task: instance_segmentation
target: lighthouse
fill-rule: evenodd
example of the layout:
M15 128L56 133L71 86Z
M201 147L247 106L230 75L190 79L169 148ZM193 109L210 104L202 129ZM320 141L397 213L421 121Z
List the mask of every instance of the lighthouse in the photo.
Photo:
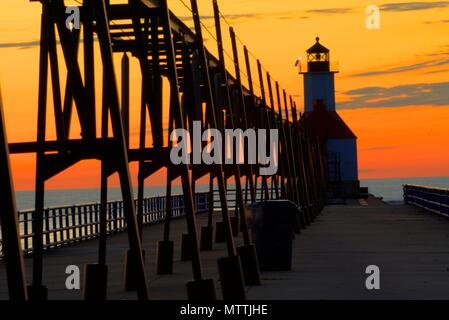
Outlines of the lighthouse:
M304 79L304 119L306 130L311 134L319 137L326 147L328 162L328 175L330 183L334 191L340 194L347 195L358 194L360 185L358 178L357 149L357 137L339 115L336 111L334 77L338 71L330 64L330 51L320 43L318 36L314 45L307 50L307 63L305 67L300 66L299 73L303 75Z

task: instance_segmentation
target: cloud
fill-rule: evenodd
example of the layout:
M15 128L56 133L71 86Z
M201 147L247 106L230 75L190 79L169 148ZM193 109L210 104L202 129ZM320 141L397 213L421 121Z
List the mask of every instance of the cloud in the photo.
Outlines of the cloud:
M424 24L437 24L441 23L442 24L449 23L449 19L444 19L446 20L430 21L426 21L422 23Z
M367 77L380 75L384 75L393 74L411 71L427 68L442 66L449 65L449 58L444 57L446 58L442 58L413 64L395 67L372 71L363 72L352 74L351 73L350 77Z
M309 10L305 11L308 13L315 14L343 14L352 12L354 10L351 8L328 8L324 9L317 9Z
M287 20L298 19L302 20L311 18L311 15L323 14L327 15L334 14L343 14L352 12L355 10L352 8L327 8L325 9L317 9L297 11L288 11L268 13L246 13L224 14L226 20L236 22L241 22L251 20L258 20L268 18L272 18L280 20ZM185 16L178 16L179 19L186 22L190 22L193 20L192 16L183 15ZM213 15L201 15L201 21L215 20Z
M225 15L226 19L230 24L235 23L240 23L255 20L260 20L268 18L280 20L304 20L312 18L319 15L339 15L357 12L364 9L364 7L343 7L337 8L312 9L309 10L276 12L270 13L241 13L227 14ZM392 3L387 3L380 5L380 9L384 11L396 12L415 11L449 7L449 1L432 1L428 2L420 1L414 2ZM435 24L440 23L442 24L449 23L449 18L436 21L424 21L423 24ZM179 16L180 20L190 23L193 21L192 16ZM212 15L204 15L200 17L204 21L212 21L213 24L214 16Z
M437 69L439 70L434 70L426 72L423 73L425 74L432 74L441 73L448 72L449 70L449 69Z
M22 49L27 48L36 47L40 45L40 41L38 40L34 41L22 42L16 42L0 43L0 48L20 48Z
M449 6L449 1L435 1L431 2L416 2L394 3L390 3L384 4L381 6L381 10L398 12L409 11L424 10L436 8L444 8Z
M228 14L225 16L226 20L235 22L236 21L240 21L238 22L249 20L263 19L263 18L273 14L253 13L244 13L242 14ZM200 17L202 21L214 20L214 16L208 15L203 15ZM192 16L180 16L179 18L183 21L193 21L193 20Z
M286 12L264 13L248 13L226 14L225 17L229 23L234 22L243 22L251 20L259 20L267 18L272 18L280 20L305 19L311 18L308 16L304 15L304 12L292 11L284 11ZM215 16L210 15L202 15L201 18L202 21L213 21ZM179 19L185 22L189 22L193 21L192 16L178 16Z
M229 14L225 16L227 20L228 19L232 20L247 19L259 19L263 18L264 14L252 13L246 13L244 14Z
M428 105L435 106L449 106L449 82L440 82L436 83L429 83L402 85L387 88L385 87L366 87L348 91L342 93L351 99L338 104L339 109L377 108L402 107L413 105L420 106Z
M34 47L39 47L40 45L40 40L34 40L36 41L16 42L0 43L0 49L3 48L11 48L28 49ZM60 40L56 39L56 44L58 45L60 44ZM96 42L99 40L98 39L95 35L94 37L94 41ZM81 44L84 41L82 37L79 41L80 41Z
M375 168L359 168L359 173L376 173L380 171L379 169Z
M282 20L291 19L309 19L311 15L322 15L345 14L354 12L357 8L343 7L338 8L311 9L304 11L289 11L273 13L246 13L226 14L225 16L228 21L242 21L257 19L262 19L270 17ZM387 11L398 11L396 12L407 11L424 10L428 9L449 7L449 1L436 1L432 2L416 2L394 3L387 3L382 5L380 9ZM203 20L214 20L214 15L205 15L200 17ZM180 19L184 21L192 21L192 16L181 16ZM442 20L443 23L449 20Z
M369 152L372 151L380 151L393 150L399 148L395 146L375 146L373 147L360 148L359 151Z

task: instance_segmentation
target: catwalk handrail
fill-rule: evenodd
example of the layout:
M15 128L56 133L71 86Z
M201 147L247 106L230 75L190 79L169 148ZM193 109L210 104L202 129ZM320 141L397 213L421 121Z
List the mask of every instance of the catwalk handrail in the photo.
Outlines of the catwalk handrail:
M100 207L100 203L87 203L75 205L52 207L46 208L44 212L44 250L66 246L86 240L95 239L99 237L100 223L99 217ZM145 198L143 204L144 213L143 220L143 225L148 225L162 223L165 217L165 196L158 196ZM123 203L120 199L116 201L109 201L107 204L107 229L108 235L124 231L126 230L126 224L123 209ZM32 243L33 232L32 227L34 209L24 210L19 212L19 224L21 239L21 244L25 255L32 254L33 250ZM171 215L173 219L184 217L185 213L184 208L184 195L172 195L172 210ZM209 207L209 192L200 192L195 194L196 213L203 213L208 211ZM232 208L236 206L236 189L227 189L229 207ZM214 208L220 208L220 203L218 190L214 190ZM0 232L0 260L3 256L1 230Z
M100 203L89 203L77 205L46 208L44 212L44 230L43 234L44 248L46 250L53 248L65 246L91 239L99 238L100 228ZM166 210L165 211L166 197L164 196L153 197L145 198L143 202L143 224L148 225L160 223L164 221ZM107 233L111 234L124 231L126 230L126 221L123 208L123 201L111 201L107 203ZM19 224L21 239L21 244L25 255L33 253L32 238L33 234L32 225L34 210L25 210L19 212ZM171 215L174 220L185 215L183 195L172 195L172 204ZM207 212L209 205L208 192L195 193L195 203L197 213ZM2 256L2 238L0 232L0 259Z
M442 215L449 218L449 189L445 188L429 187L430 186L411 185L407 184L403 186L403 190L404 202L424 209L428 211Z

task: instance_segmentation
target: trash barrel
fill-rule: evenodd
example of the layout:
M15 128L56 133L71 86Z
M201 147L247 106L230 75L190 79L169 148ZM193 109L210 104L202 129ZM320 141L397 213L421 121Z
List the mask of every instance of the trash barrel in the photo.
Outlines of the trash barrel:
M286 200L273 200L254 203L252 206L252 215L250 223L253 241L254 241L261 271L286 271L291 270L292 264L292 244L295 234L295 226L298 222L298 208L293 202Z

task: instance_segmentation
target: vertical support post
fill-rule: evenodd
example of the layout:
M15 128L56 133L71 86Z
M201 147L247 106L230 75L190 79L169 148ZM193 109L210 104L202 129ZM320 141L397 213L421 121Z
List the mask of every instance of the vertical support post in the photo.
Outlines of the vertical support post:
M106 264L107 238L107 219L108 215L107 208L108 178L109 161L107 155L101 159L100 188L100 211L99 213L100 225L98 255L98 263L89 263L84 265L84 274L83 297L84 300L96 300L101 301L106 300L107 294L107 282L108 268ZM108 136L108 116L109 94L106 89L106 76L103 72L102 102L101 117L101 139L106 140Z
M129 89L130 85L129 66L129 60L128 56L125 51L122 58L122 62L121 69L122 67L121 84L122 84L121 89L121 112L123 124L124 133L127 146L129 146L129 106Z
M174 242L170 240L170 230L172 215L172 201L173 203L172 194L172 179L173 181L172 170L173 170L171 166L167 166L166 192L165 199L165 212L164 225L163 240L157 242L157 251L156 256L157 270L157 274L161 275L166 274L173 274L174 243ZM169 132L173 132L173 111L170 106L169 123ZM172 146L172 142L169 138L169 148L173 147ZM159 64L154 66L155 68L159 68Z
M233 53L233 57L236 77L237 83L238 96L242 113L244 129L248 129L248 119L246 106L245 101L243 94L240 67L238 52L235 32L231 26L230 30L230 34ZM249 186L251 198L251 201L254 202L256 201L256 192L254 183L253 178L253 166L248 164L248 172L246 175ZM251 86L252 88L252 81Z
M263 77L261 64L259 60L257 60L257 66L259 78L259 82L261 90L261 97L262 103L260 107L259 113L260 113L262 127L266 129L267 127L268 120L267 119L267 114L266 105L267 107L265 92ZM262 176L262 191L266 200L270 198L268 185L267 178L266 176Z
M86 264L84 267L84 291L83 296L85 300L106 300L108 266L106 264L107 212L108 166L108 156L101 158L100 197L100 228L99 237L98 260L98 264ZM93 136L96 137L95 128L96 121L95 88L95 79L93 33L94 26L93 21L94 17L93 0L83 0L83 30L84 64L85 84L86 98L89 116L92 120L94 128ZM104 72L103 74L101 129L101 137L104 142L108 137L108 110L109 100L107 91L105 85L106 81ZM122 87L123 117L126 124L128 123L127 111L129 107L127 103L129 95L126 87L129 80L129 75L127 78L127 61L122 61ZM125 137L128 138L127 126L125 129ZM67 127L70 123L70 119L67 119ZM128 139L125 143L128 144Z
M0 195L0 202L2 210L0 210L0 223L2 234L3 247L2 247L6 268L7 282L10 301L11 300L23 301L29 299L26 288L25 271L23 257L23 252L21 247L18 215L15 200L15 192L10 168L9 153L3 109L1 90L0 88L0 173L2 184Z
M191 183L188 165L183 165L180 169L186 214L188 230L192 240L192 265L194 281L188 283L187 287L189 298L197 300L200 299L215 300L215 290L213 280L203 280L202 270L198 243L194 205L191 190ZM167 0L160 0L161 22L163 26L164 39L166 43L167 60L168 70L168 77L170 82L171 102L171 108L175 117L177 128L181 129L185 128L183 123L181 106L179 98L179 85L178 76L176 70L176 61L168 7Z
M120 111L117 87L112 56L111 42L107 17L106 10L104 2L96 1L94 11L96 15L97 31L104 70L108 80L106 84L109 92L109 108L111 119L113 135L117 144L117 156L116 161L122 193L123 199L125 217L127 222L128 238L130 246L130 252L135 259L136 269L138 298L144 300L148 299L148 291L143 258L140 236L135 212L135 208L128 163L127 149Z
M191 0L191 3L196 36L196 45L201 67L203 79L206 84L207 88L205 88L205 99L208 106L208 113L209 117L208 122L212 128L217 128L217 122L215 114L215 105L212 94L210 82L209 69L206 58L201 26L196 0ZM223 174L223 169L221 165L218 165L216 171L217 182L219 187L220 199L222 210L224 229L226 238L228 254L230 256L235 256L236 254L234 242L228 214L228 206L226 196L226 189Z
M139 148L144 150L146 143L146 111L148 100L148 93L147 91L150 84L146 82L147 77L142 77L141 92L140 118L139 143ZM144 187L145 178L144 169L145 163L143 159L139 160L138 181L138 189L137 212L138 226L140 234L142 234L143 220L143 209Z
M279 130L275 112L274 107L274 100L272 86L270 73L266 72L267 80L267 84L269 92L270 106L266 109L267 121L268 129L272 129L274 126L274 129ZM280 169L281 185L281 189L285 191L284 176L285 178L284 165L282 155L279 155L277 160L278 162L278 168ZM277 178L278 174L274 174L271 178L274 185L274 190L276 198L279 200L280 196L278 184L278 180ZM273 196L273 189L272 192L272 198ZM281 137L282 140L282 134ZM281 144L282 146L282 141Z
M291 200L294 200L293 194L293 181L292 177L293 165L290 158L291 152L290 146L289 142L290 142L287 132L289 129L289 125L288 121L284 123L282 108L282 103L280 95L279 83L276 80L275 84L277 103L278 107L279 117L279 125L281 128L281 137L283 156L279 157L279 161L283 161L284 175L282 181L284 182L285 177L287 178L287 182L284 186L285 196Z
M306 161L305 154L303 146L303 123L298 118L297 112L291 96L290 98L290 106L292 111L292 115L295 131L295 137L298 136L298 139L296 139L296 152L295 152L298 156L298 161L299 173L298 180L301 186L302 191L301 193L302 197L301 206L305 213L306 224L310 225L312 218L310 203L310 185L308 180L308 176L306 166Z
M221 81L222 85L225 89L225 96L230 114L229 118L231 127L234 129L242 122L244 131L247 127L246 111L242 91L240 74L240 70L238 64L238 58L236 40L235 34L232 28L229 30L233 47L234 59L234 64L236 71L238 99L231 99L230 90L227 77L227 72L225 63L220 18L220 11L218 5L218 1L214 0L213 2L216 34L219 58L219 64L221 76ZM247 285L260 285L260 281L258 265L255 249L251 244L248 227L245 214L245 204L243 198L240 169L238 165L234 164L232 168L236 187L235 202L236 200L236 210L239 215L235 217L240 220L243 237L244 245L236 249L240 258L244 280ZM252 187L252 169L249 165L249 177ZM227 294L224 290L224 296L229 295L230 298L233 293L230 289ZM235 155L235 149L232 154ZM238 222L236 228L238 231ZM232 290L238 290L237 287Z
M233 48L234 62L236 73L238 97L238 101L231 102L228 82L224 56L220 18L220 14L217 0L213 0L217 41L222 79L226 89L225 93L230 112L230 120L232 128L236 128L240 121L239 114L242 114L243 129L247 129L247 122L246 111L242 92L240 72L238 62L238 57L235 34L232 28L229 29ZM238 210L244 242L244 246L239 247L237 251L241 261L244 281L248 285L260 285L260 280L257 259L254 246L251 245L247 223L245 215L245 207L242 190L240 169L238 165L234 165L233 169L236 188L236 210ZM249 165L249 177L252 188L252 167ZM232 292L228 290L229 297L231 297ZM254 194L253 188L251 193Z
M228 82L224 56L223 44L219 9L217 0L213 0L215 26L216 30L218 52L219 56L220 86L225 88L225 101L229 109L230 116L229 117L230 126L234 129L238 126L239 120L239 107L242 107L245 128L246 130L246 114L244 109L244 105L240 105L240 101L232 103ZM243 193L241 183L241 175L239 166L235 163L232 167L236 188L236 213L240 214L235 217L241 221L243 236L245 245L250 245L249 233L246 220L244 215L245 209L243 198ZM239 83L240 75L238 72L237 77L237 81ZM238 231L238 222L236 228ZM234 150L232 154L236 154Z
M149 97L152 105L151 109L150 118L152 128L153 142L155 147L163 147L163 103L162 105L163 97L163 89L160 62L160 44L158 40L159 33L158 29L159 25L159 17L152 17L151 19L151 36L152 42L151 49L153 53L152 58L152 88L153 96Z
M92 136L96 137L96 132L95 93L95 78L94 55L94 41L93 8L93 0L83 0L83 33L84 63L85 85L87 108L87 112L92 122L93 126L92 131L93 129Z
M44 185L43 170L45 154L40 150L36 156L36 171L35 194L35 211L33 216L32 225L33 235L32 239L33 247L33 276L32 283L28 288L28 293L31 300L47 300L47 288L42 284L43 261L43 223L44 201ZM44 2L41 20L40 60L39 73L38 117L37 132L37 142L41 144L45 142L47 92L48 58L48 38L49 18L50 8L48 4Z
M108 217L107 207L108 189L107 161L104 157L101 162L100 201L100 228L99 251L98 262L101 266L106 264L107 219ZM108 120L109 122L108 113L108 107L109 103L108 98L108 93L105 86L106 78L105 80L105 75L103 72L102 104L101 117L101 135L104 140L108 137Z
M216 165L215 168L217 181L219 189L224 229L227 243L228 257L219 259L218 262L219 272L222 284L223 297L225 300L232 299L245 299L246 297L244 288L242 271L240 261L236 251L228 212L228 208L226 192L226 188L222 165ZM203 79L206 85L205 92L205 97L206 103L209 109L209 125L213 128L217 128L217 122L215 112L215 106L212 91L208 63L206 57L198 8L196 0L191 0L191 6L195 28L196 40L196 45L199 55Z
M244 46L244 55L245 59L246 71L248 79L248 84L250 96L250 106L249 106L252 111L255 111L255 97L253 81L252 76L251 66L249 56L249 52L246 46ZM254 198L252 198L252 202L256 202L256 195L258 186L258 182L257 181L258 177L257 173L255 173L254 180ZM248 115L252 113L250 112L249 111Z
M106 164L103 162L101 166L101 179L100 202L100 230L99 245L98 262L101 266L106 264L106 254L107 232L107 181Z
M293 132L292 132L294 124L290 123L290 119L287 100L287 95L285 90L283 90L283 96L284 106L286 117L286 125L287 137L289 148L289 153L291 169L290 175L291 177L291 188L292 196L295 202L299 204L300 199L299 192L299 188L297 178L298 171L297 166L296 155L293 142ZM279 106L281 111L282 107L280 102Z

